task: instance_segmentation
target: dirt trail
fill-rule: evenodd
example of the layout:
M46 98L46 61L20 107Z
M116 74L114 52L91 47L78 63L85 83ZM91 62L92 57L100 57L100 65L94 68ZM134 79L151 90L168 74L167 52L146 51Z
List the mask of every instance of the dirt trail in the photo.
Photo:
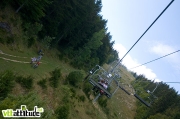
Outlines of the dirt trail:
M2 59L7 60L5 61L10 61L22 63L31 63L29 62L20 61L9 59L2 57L0 57Z
M8 61L16 62L21 63L28 63L29 65L30 61L29 62L25 61L21 61L10 59L4 57L0 57L0 58L5 60ZM27 57L22 57L8 54L4 53L0 50L0 54L1 54L13 57L17 57L24 58L29 58ZM42 63L41 61L40 63ZM44 64L45 64L45 63L44 62Z
M1 54L13 57L25 58L29 58L28 57L24 57L16 56L4 53L0 50L0 54Z

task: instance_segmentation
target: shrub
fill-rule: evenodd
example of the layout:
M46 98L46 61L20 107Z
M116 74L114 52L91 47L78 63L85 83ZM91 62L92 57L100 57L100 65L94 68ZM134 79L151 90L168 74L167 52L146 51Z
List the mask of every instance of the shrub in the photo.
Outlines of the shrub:
M25 77L19 76L16 77L16 82L20 84L21 84L21 86L27 89L31 89L33 85L33 77L29 76Z
M7 97L3 100L0 102L0 110L9 109L14 109L17 102L15 99L10 96ZM3 119L4 118L2 113L0 116L0 119Z
M69 106L68 105L64 105L59 107L58 107L55 112L57 116L58 119L68 119L69 111Z
M46 82L48 81L45 79L43 79L39 81L36 83L40 86L41 86L42 89L47 89Z
M105 108L107 105L107 97L106 99L100 98L99 97L98 102L100 106Z
M83 87L83 91L86 95L88 99L90 95L90 92L92 88L91 84L87 83L85 83Z
M19 109L21 105L26 105L29 110L34 110L34 106L43 107L45 111L42 113L41 118L43 119L47 118L45 119L50 119L55 116L52 115L52 111L46 107L46 102L45 100L41 100L38 94L39 93L32 91L34 92L29 92L23 95L10 95L2 101L0 103L0 110L9 109ZM0 119L4 119L2 113L0 116ZM18 118L21 119L27 119L25 118ZM31 119L33 118L28 118Z
M59 81L61 77L62 76L61 71L60 69L55 69L54 71L50 72L51 76L51 78L49 78L50 84L52 87L57 88Z
M79 100L83 102L85 101L85 96L83 95L81 96L79 96Z
M79 82L83 80L83 75L81 71L74 71L70 73L69 74L67 77L67 79L71 85L76 87L79 83Z
M27 22L26 21L23 25L24 30L26 35L30 38L36 36L39 32L40 31L42 30L43 25L39 23L35 22L34 24Z
M72 94L71 96L72 98L76 96L76 91L72 88L70 88L70 90Z
M69 103L72 96L72 92L70 88L67 86L64 85L61 87L63 92L64 96L62 99L62 100L64 104L68 104Z
M43 40L42 41L43 44L46 49L49 49L51 45L51 43L55 38L56 37L45 36Z
M5 72L1 72L0 75L0 100L5 98L6 96L7 98L8 93L11 92L11 91L14 86L14 76L13 72L9 71L3 71Z

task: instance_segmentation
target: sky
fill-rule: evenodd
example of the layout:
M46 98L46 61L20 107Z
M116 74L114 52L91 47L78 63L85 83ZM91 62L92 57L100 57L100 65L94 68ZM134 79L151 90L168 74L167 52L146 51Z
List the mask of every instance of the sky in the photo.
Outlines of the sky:
M180 49L180 0L175 0L150 29L149 30L134 47L123 60L122 62L128 69L133 71L138 74L142 74L146 77L151 80L167 82L180 82L180 52L179 52L156 61L142 66L137 68L130 69L134 67L155 59L176 51ZM115 41L114 47L119 53L119 57L122 58L125 54L144 32L157 17L172 0L102 0L102 10L100 14L108 21L107 24L108 32L110 32L112 36L112 40ZM180 95L180 84L171 83L167 83L171 87L175 89Z

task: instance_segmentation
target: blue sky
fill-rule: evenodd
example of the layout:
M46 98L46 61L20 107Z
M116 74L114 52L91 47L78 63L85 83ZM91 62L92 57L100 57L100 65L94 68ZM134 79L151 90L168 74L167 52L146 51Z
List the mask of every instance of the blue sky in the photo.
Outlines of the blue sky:
M103 15L103 18L108 20L107 24L108 30L111 34L112 38L115 42L114 48L118 50L120 59L123 56L149 26L157 17L162 11L170 2L172 0L102 0L102 5L103 5L101 14ZM135 46L124 59L122 63L129 69L149 61L170 53L175 51L180 50L180 0L175 0L171 5L164 13L149 30ZM156 61L141 67L132 70L140 74L144 74L148 78L152 80L167 82L180 82L180 52L177 53L162 59ZM174 88L180 93L180 84L168 84Z

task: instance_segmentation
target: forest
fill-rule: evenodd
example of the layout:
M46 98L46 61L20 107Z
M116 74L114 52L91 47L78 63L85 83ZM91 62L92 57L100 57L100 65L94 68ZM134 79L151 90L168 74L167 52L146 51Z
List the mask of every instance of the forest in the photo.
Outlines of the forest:
M90 98L89 93L91 87L87 84L83 85L82 89L86 95L86 99L82 93L76 94L77 89L80 89L81 81L86 73L88 71L98 64L101 66L112 62L119 59L117 51L112 47L115 43L110 32L108 32L107 21L101 14L102 3L101 0L26 0L1 0L0 9L5 11L9 7L13 9L15 15L8 18L8 10L7 15L0 13L0 44L6 45L14 50L17 50L23 53L23 46L31 50L42 48L50 57L53 51L57 49L56 55L58 55L57 59L70 65L78 71L72 71L75 69L70 69L71 73L66 74L67 71L63 71L65 74L61 74L62 70L57 68L52 71L48 74L49 78L43 78L36 83L41 86L43 90L50 90L47 83L49 80L49 85L57 92L52 94L56 98L59 91L63 93L62 99L56 99L57 102L64 102L64 104L60 106L54 105L52 106L57 114L55 117L60 118L68 119L68 115L71 111L70 108L73 103L75 108L75 104L73 101L78 99L78 103L83 102ZM172 88L168 85L162 82L158 83L157 89L155 90L157 83L149 80L142 75L137 75L136 73L130 72L134 77L136 79L130 83L142 99L151 104L148 108L139 101L136 102L137 109L135 111L136 113L134 119L180 119L180 95ZM45 105L37 95L37 93L33 93L30 91L33 87L33 77L29 76L24 77L20 75L14 75L18 72L6 71L2 71L0 77L0 101L0 108L1 110L8 107L15 108L20 105L19 101L29 103L37 97L37 101L33 103L36 104ZM15 82L21 85L25 90L25 96L15 97L9 95L15 86ZM109 116L112 117L108 112L107 105L107 99L101 99L99 102ZM42 118L49 118L55 112L45 113ZM94 115L94 112L85 112L90 115ZM58 88L60 81L62 84L59 90ZM152 92L154 90L153 94L147 93L148 91ZM52 110L48 106L47 110ZM67 84L71 85L71 89ZM116 113L113 117L117 117ZM97 118L93 116L90 118ZM61 112L65 109L64 113ZM69 96L63 96L67 94ZM74 99L72 102L71 99ZM51 51L51 53L47 53Z
M78 68L90 69L97 64L101 65L108 62L109 63L117 59L118 59L118 55L117 51L113 49L114 42L111 35L107 30L106 24L107 22L100 13L101 12L102 4L100 0L94 1L96 0L87 0L83 1L77 0L13 0L15 1L7 0L3 0L3 4L0 5L3 7L10 4L18 14L20 14L24 22L23 23L24 31L26 31L28 36L27 41L27 46L30 47L34 45L36 40L37 41L44 44L47 49L56 48L61 51L60 58L62 59L66 58L71 59L70 64ZM35 35L38 34L38 37Z
M136 77L136 78L134 82L132 82L132 84L136 90L137 93L142 99L151 104L151 105L149 108L145 107L142 103L138 102L137 104L138 106L136 111L137 113L135 117L135 119L180 119L180 96L176 90L175 92L175 89L170 87L168 84L161 82L156 82L149 80L143 75L138 75L135 73L132 74ZM152 92L153 93L148 93L148 91Z

